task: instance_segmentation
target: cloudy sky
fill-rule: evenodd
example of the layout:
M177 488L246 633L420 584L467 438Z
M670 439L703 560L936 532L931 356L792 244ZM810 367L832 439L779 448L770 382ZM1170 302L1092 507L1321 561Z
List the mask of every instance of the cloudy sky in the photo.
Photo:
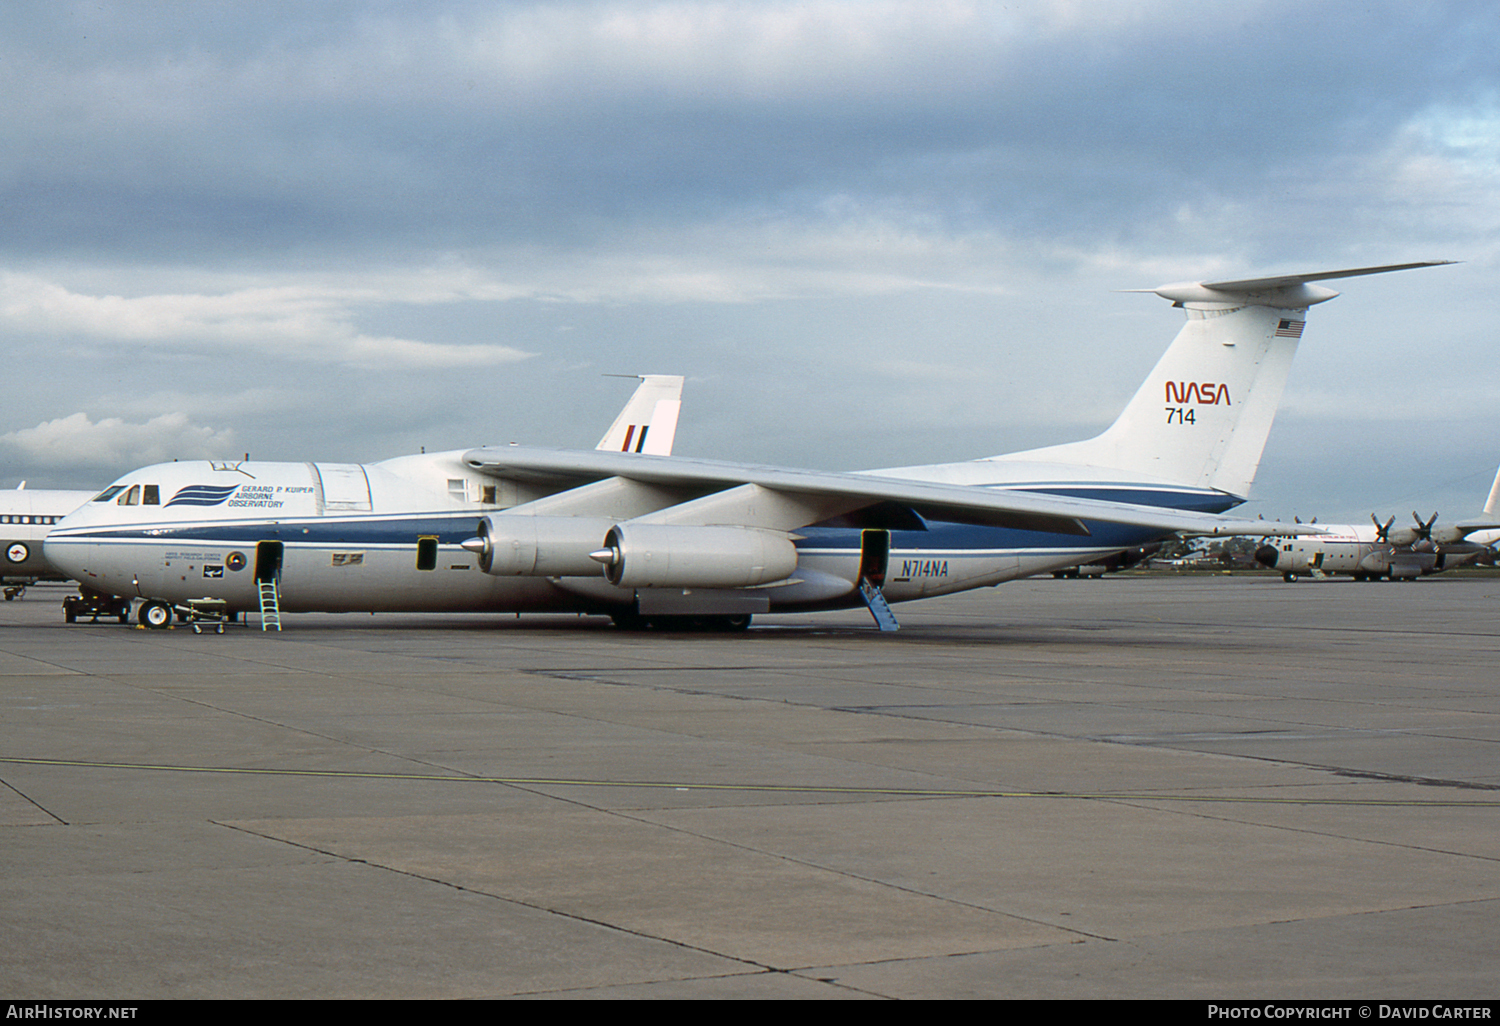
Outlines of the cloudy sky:
M1500 461L1500 60L1500 10L1490 3L1147 0L545 0L360 3L11 0L0 9L0 347L5 359L0 486L94 487L137 465L177 458L371 461L415 451L508 442L591 447L631 390L611 374L687 374L679 453L837 469L962 459L1088 436L1110 422L1182 322L1160 298L1113 292L1161 283L1434 259L1464 264L1338 283L1342 298L1313 310L1249 512L1352 518L1429 506L1455 516L1475 511Z

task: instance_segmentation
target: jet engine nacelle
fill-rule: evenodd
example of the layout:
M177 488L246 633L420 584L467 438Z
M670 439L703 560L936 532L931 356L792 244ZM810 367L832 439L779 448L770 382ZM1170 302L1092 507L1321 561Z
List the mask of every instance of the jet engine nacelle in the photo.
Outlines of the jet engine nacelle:
M783 580L796 571L798 551L785 533L752 528L731 526L684 526L629 523L613 526L606 535L603 548L591 554L593 559L604 565L605 578L617 586L639 588L729 588L753 586Z
M599 537L615 523L611 518L588 517L510 515L501 514L483 517L478 524L478 536L463 543L464 548L477 554L480 569L495 576L595 576L600 565L588 556L597 546Z

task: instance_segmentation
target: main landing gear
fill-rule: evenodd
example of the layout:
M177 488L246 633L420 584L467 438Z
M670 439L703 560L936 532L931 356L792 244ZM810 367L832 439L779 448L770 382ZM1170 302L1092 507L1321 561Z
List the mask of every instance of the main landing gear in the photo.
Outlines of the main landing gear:
M650 630L678 632L719 632L728 633L745 631L749 626L752 618L749 614L735 615L669 615L645 616L635 613L615 613L611 618L618 629L636 632Z

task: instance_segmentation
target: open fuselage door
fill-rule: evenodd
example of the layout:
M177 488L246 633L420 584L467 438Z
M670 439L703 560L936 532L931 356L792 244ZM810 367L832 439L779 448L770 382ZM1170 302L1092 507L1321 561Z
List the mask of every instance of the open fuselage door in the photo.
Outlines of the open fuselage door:
M283 543L278 540L267 540L256 543L255 579L258 596L262 630L281 630L279 615L280 579L284 553Z

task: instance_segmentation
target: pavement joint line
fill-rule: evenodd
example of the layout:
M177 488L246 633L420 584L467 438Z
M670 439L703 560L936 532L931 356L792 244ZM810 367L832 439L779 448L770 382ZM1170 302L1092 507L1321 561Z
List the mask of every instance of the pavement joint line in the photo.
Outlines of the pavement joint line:
M399 780L439 783L483 783L524 786L643 788L700 791L888 796L923 798L984 798L1119 801L1163 801L1196 803L1347 807L1498 808L1500 800L1341 798L1302 798L1263 796L1199 795L1164 793L1033 791L990 789L963 789L841 786L837 785L729 783L492 776L282 768L197 766L0 756L0 764L162 772L303 777L342 779Z

